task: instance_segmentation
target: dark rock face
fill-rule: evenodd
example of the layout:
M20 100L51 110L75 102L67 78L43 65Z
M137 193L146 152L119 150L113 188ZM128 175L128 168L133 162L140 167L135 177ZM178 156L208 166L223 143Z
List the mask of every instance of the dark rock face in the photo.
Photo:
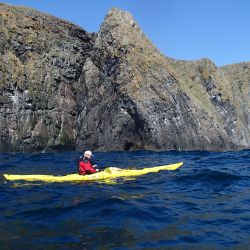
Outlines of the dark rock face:
M16 7L0 4L0 126L0 151L13 150L26 151L75 148L79 150L87 148L95 150L125 150L142 149L165 150L232 150L250 147L250 120L249 116L250 106L250 64L246 63L218 68L208 59L197 61L177 61L163 56L147 38L129 13L114 8L109 12L97 34L91 34L72 24L28 8Z
M58 148L70 148L74 147L77 123L77 114L78 106L76 100L76 88L79 84L78 82L81 77L84 64L92 47L92 42L94 35L87 33L80 28L74 25L45 14L41 14L31 9L18 7L12 7L5 5L0 5L1 29L0 45L1 49L0 66L0 126L1 130L0 139L0 150L9 150L11 149L25 151L30 150L41 150L47 147Z

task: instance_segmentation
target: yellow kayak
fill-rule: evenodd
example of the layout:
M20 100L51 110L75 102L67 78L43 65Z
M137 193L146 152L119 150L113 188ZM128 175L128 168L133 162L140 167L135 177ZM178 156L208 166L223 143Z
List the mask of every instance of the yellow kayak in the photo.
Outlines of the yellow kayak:
M8 180L14 181L16 180L33 181L56 182L60 182L83 181L89 181L102 180L115 178L120 177L131 177L143 175L148 173L152 173L157 172L163 170L175 170L182 166L183 162L178 163L169 165L159 166L149 168L137 169L133 170L125 169L113 168L111 167L97 173L89 175L85 175L71 174L63 176L45 175L16 175L4 174L4 177Z

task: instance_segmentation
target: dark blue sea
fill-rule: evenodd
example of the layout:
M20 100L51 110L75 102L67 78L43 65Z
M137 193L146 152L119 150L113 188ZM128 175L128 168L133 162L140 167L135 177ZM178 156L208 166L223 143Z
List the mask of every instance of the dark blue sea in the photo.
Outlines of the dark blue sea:
M250 249L250 151L218 153L200 152L160 152L138 151L136 152L121 152L95 153L94 158L100 168L111 166L126 168L138 168L169 164L184 161L184 166L175 171L164 171L149 174L132 179L125 180L121 178L115 180L111 183L99 182L55 183L29 183L21 181L11 182L3 178L2 173L23 174L51 174L58 175L76 172L76 159L79 154L75 152L32 154L0 154L0 249L115 249L119 250L126 249Z

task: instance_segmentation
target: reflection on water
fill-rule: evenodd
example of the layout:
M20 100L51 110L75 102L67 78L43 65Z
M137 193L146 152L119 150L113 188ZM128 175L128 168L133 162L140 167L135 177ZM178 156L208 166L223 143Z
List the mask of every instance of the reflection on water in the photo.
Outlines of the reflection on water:
M137 168L168 164L182 161L186 164L180 169L176 171L153 173L136 178L119 178L110 182L44 183L9 182L0 177L0 237L1 249L149 249L201 249L240 248L245 249L249 246L250 220L250 200L249 196L250 176L250 151L219 153L197 152L156 152L140 151L138 152L125 152L95 153L95 159L101 169L107 166L127 168ZM75 163L78 155L75 151L55 154L0 154L0 174L6 173L19 174L52 174L56 175L73 173L76 169Z

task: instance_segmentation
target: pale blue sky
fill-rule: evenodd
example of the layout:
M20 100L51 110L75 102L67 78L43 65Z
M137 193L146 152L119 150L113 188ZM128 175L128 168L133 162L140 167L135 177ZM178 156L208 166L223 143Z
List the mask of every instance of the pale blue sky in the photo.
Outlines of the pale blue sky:
M16 5L25 5L70 21L79 25L90 32L97 32L106 14L111 7L117 7L131 12L134 17L142 29L153 42L165 55L178 59L194 60L205 57L209 58L219 66L246 61L250 61L250 1L246 0L69 0L12 0L2 1L0 2L10 3Z

